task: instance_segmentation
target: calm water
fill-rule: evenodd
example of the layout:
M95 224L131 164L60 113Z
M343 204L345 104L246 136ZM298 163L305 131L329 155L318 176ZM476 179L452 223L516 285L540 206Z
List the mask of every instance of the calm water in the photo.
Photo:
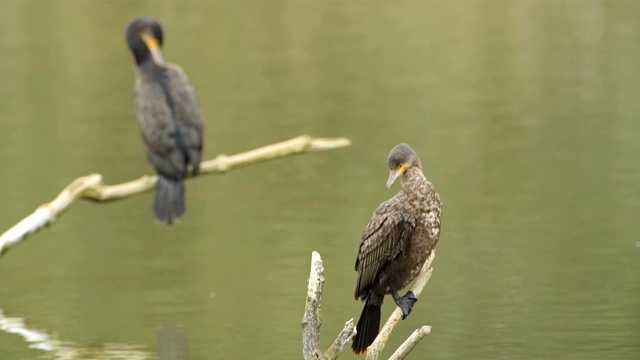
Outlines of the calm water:
M166 58L186 68L199 94L207 124L205 158L235 153L302 134L350 137L354 146L343 150L289 158L187 182L188 215L171 230L153 223L150 194L108 204L77 203L52 227L29 239L0 260L0 318L24 319L26 328L48 334L50 351L37 349L21 335L0 330L0 360L43 359L157 359L157 326L180 324L187 330L190 359L295 359L301 357L301 322L311 250L322 253L327 273L322 344L328 346L347 319L358 316L362 305L351 298L355 279L353 266L360 235L375 207L392 194L384 190L387 151L398 142L408 142L421 154L426 174L438 188L446 207L434 275L413 313L395 332L390 347L394 348L417 327L429 323L434 329L409 358L419 359L640 359L640 238L638 234L640 162L640 3L632 1L322 2L80 2L1 1L0 12L0 231L6 230L78 176L98 171L112 184L153 172L145 159L132 111L133 63L123 38L124 25L137 13L153 14L165 25ZM385 315L393 308L387 300Z

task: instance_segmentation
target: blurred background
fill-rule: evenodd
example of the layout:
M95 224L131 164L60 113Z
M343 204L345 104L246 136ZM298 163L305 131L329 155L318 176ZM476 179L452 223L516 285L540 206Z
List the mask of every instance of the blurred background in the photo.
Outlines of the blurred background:
M426 175L436 186L444 202L443 226L432 278L412 313L394 332L387 355L421 324L434 328L409 357L418 359L640 359L640 238L637 231L640 206L640 1L429 1L425 2L193 1L0 1L0 232L8 229L79 176L98 171L110 185L154 173L144 154L132 107L134 63L123 37L127 21L140 13L157 17L165 28L165 58L184 67L199 95L206 124L204 158L232 154L304 134L324 137L345 136L354 140L350 148L283 159L249 167L221 176L208 176L187 181L187 216L174 228L155 224L151 208L153 193L106 204L78 202L51 228L38 233L0 259L0 308L6 320L0 330L0 359L157 359L157 327L179 323L187 333L190 359L301 359L301 325L311 253L315 249L323 256L326 273L321 344L328 348L347 319L358 317L363 305L352 298L356 277L353 267L361 234L375 207L398 190L385 191L387 154L398 142L407 142L420 154ZM6 324L22 320L28 328L49 334L49 346L8 331ZM394 306L388 298L382 312L385 319ZM356 358L347 350L341 358Z

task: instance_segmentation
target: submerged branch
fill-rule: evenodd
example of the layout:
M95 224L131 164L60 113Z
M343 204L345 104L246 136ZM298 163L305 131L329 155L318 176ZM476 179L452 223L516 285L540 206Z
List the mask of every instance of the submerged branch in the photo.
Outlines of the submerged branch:
M93 174L77 178L68 186L52 201L42 205L31 214L5 232L0 237L0 256L20 242L28 235L50 224L75 201L81 198L101 202L129 197L152 190L157 182L157 176L144 176L139 179L116 185L104 185L101 174ZM207 174L220 174L245 166L274 159L293 155L331 150L349 146L352 142L346 138L315 138L303 135L292 139L231 156L221 155L212 160L205 161L200 164L200 176Z

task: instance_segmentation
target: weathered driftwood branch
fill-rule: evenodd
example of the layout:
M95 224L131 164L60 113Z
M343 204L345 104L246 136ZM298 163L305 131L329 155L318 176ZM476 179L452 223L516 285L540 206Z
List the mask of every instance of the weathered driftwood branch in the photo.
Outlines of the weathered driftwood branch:
M336 359L356 334L353 318L346 322L345 326L329 349L323 355L319 349L319 339L321 323L322 294L324 281L324 269L322 260L319 253L314 251L312 254L311 269L309 278L305 310L302 322L303 334L303 355L305 360L332 360ZM366 359L378 359L388 340L391 333L402 317L402 311L397 306L385 324L373 344L368 348ZM431 326L423 326L418 329L395 351L389 360L399 360L404 359L424 336L430 333ZM435 257L435 250L424 264L411 289L418 298L430 277L433 269L431 265Z
M400 360L405 358L413 349L422 338L426 335L430 333L431 327L429 326L423 326L420 328L415 330L405 342L399 347L389 359L390 360Z
M337 359L340 354L348 344L349 344L356 333L356 326L351 318L345 323L345 326L329 349L325 352L324 356L326 360L333 360Z
M355 326L352 319L348 320L340 333L329 349L323 355L319 348L320 327L322 323L321 315L322 297L324 278L324 269L321 257L318 252L313 251L309 278L305 309L302 322L303 334L303 356L305 360L332 360L337 359L340 354L355 335Z
M116 185L104 185L101 174L93 174L76 179L68 186L52 201L41 206L33 213L8 230L0 236L0 256L24 239L28 235L50 224L75 201L81 198L98 201L106 201L119 199L139 194L153 189L157 180L157 176L144 176L136 180ZM218 174L249 165L282 157L312 152L326 151L349 146L351 142L348 138L314 138L304 135L292 139L231 156L221 155L212 160L202 162L200 166L200 176L207 174Z
M366 357L367 360L378 360L394 328L402 318L402 310L398 307L395 308L391 315L372 344L367 350ZM433 269L431 265L435 257L435 251L433 251L425 263L411 288L411 290L418 299L426 284L430 279ZM423 336L430 332L430 326L428 331L420 336L414 341L407 340L394 354L394 356L399 353L404 346L407 345L406 349L402 351L403 357L392 357L392 359L403 359L413 348ZM412 337L416 334L414 333Z
M305 360L325 359L319 349L319 330L322 322L321 317L321 310L322 290L324 282L324 267L319 253L314 251L312 254L310 277L309 276L305 310L302 321L303 335L303 355Z

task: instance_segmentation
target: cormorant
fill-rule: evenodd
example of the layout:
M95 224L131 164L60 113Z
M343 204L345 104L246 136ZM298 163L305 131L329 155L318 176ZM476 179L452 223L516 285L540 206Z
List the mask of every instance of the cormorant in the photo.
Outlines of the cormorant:
M418 298L410 291L402 297L396 292L413 281L438 241L440 233L442 205L439 195L434 187L423 175L420 159L413 149L406 144L402 143L392 149L388 158L390 173L386 186L388 190L396 179L402 175L401 190L394 196L380 205L375 211L362 236L355 266L358 276L355 291L355 298L366 302L357 325L357 333L353 340L352 349L357 354L365 352L368 346L372 344L379 332L382 302L385 294L391 294L396 304L402 309L403 319L408 316Z
M172 224L174 218L179 218L185 212L184 187L184 179L187 175L189 163L192 176L198 173L202 149L203 122L197 96L185 72L177 65L165 63L162 54L163 34L161 26L156 19L146 16L140 16L133 19L126 28L126 41L135 58L137 78L135 84L134 104L137 120L148 159L154 167L159 176L157 184L154 206L156 220Z

